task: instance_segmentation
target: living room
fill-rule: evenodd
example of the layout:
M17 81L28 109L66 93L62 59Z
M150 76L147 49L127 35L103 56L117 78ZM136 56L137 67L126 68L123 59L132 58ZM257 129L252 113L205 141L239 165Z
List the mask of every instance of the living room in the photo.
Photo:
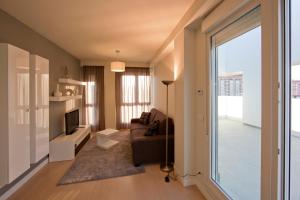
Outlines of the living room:
M228 199L299 200L300 150L299 106L300 90L300 39L300 27L298 22L300 5L298 0L175 0L71 1L40 1L0 0L0 84L2 95L0 99L1 124L0 143L0 200L9 199L158 199L219 200Z

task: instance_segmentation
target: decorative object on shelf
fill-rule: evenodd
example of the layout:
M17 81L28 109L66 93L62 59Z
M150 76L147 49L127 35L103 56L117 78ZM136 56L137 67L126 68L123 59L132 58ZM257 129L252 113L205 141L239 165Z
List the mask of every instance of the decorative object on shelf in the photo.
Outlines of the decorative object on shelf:
M118 61L115 61L111 62L111 71L114 72L124 72L125 70L125 62ZM120 50L116 50L115 52L116 52L118 58L118 54L120 53Z
M65 65L64 72L64 77L68 79L69 77L70 79L69 74L68 67L66 66Z
M69 100L73 100L82 99L82 95L80 94L82 91L80 88L80 86L84 86L86 85L85 82L80 81L68 78L59 78L58 81L57 88L56 86L56 91L53 92L53 96L50 96L49 99L50 102L64 102ZM67 70L67 66L65 69L66 73L65 72L66 76L68 74ZM62 93L60 90L59 92L59 87L61 87Z
M68 96L74 96L74 90L70 89L66 89L65 91L65 95Z
M55 93L54 91L54 96L57 97L61 97L62 96L62 92L59 91L59 84L57 84L56 89Z
M162 171L167 172L167 176L165 178L165 182L169 182L169 173L174 170L172 165L168 163L168 133L169 129L168 122L169 121L168 114L168 86L174 82L175 81L169 80L163 80L162 83L167 86L166 87L167 91L166 92L166 153L165 162L161 169Z

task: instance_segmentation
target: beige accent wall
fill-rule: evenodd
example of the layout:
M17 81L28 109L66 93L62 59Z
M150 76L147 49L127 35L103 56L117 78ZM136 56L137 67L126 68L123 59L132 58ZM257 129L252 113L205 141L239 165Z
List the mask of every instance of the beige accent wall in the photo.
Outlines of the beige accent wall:
M165 80L174 80L174 57L173 52L172 52L167 55L154 66L153 83L153 106L164 113L166 113L166 86L160 81ZM175 84L171 84L169 87L169 104L168 106L169 116L174 119L175 115Z
M32 54L36 54L49 60L49 90L51 94L55 90L58 79L64 76L64 66L68 66L69 74L71 78L79 80L81 71L80 66L80 61L50 41L46 39L25 25L1 10L0 11L0 25L1 29L0 34L0 43L8 43L28 51ZM67 102L69 103L60 102L50 103L50 109L49 113L50 117L50 139L51 139L62 133L64 130L64 114L67 109L76 108L81 108L80 99L75 102Z
M105 110L105 128L111 128L115 129L116 127L116 112L115 91L115 72L111 72L110 69L110 62L112 61L91 60L82 60L81 62L81 66L104 66L104 76L105 104L104 106ZM137 67L149 67L148 63L132 62L126 62L126 66Z
M104 78L105 98L105 127L107 128L111 128L115 129L116 127L116 110L115 91L115 73L110 71L110 65L105 64L104 73Z

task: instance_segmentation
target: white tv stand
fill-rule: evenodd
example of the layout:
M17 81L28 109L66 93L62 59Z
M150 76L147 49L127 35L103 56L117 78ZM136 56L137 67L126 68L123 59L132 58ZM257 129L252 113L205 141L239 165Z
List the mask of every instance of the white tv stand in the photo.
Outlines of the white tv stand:
M80 149L87 141L90 137L91 129L90 125L80 125L78 129L73 134L69 135L63 134L53 139L50 143L49 161L51 162L58 161L70 160L74 159L76 154Z

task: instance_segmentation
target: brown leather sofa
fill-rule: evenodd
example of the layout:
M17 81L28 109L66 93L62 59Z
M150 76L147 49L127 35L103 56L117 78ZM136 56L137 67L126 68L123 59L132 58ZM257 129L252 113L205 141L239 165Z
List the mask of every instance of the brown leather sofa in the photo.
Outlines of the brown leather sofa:
M156 163L165 161L166 139L166 115L154 108L149 112L151 112L149 120L149 124L154 121L159 120L159 125L158 130L156 134L152 136L144 136L145 132L148 130L148 125L141 124L139 119L131 119L130 136L133 154L133 162L136 167L144 163ZM174 163L174 125L173 120L169 117L169 139L168 158L169 162Z

